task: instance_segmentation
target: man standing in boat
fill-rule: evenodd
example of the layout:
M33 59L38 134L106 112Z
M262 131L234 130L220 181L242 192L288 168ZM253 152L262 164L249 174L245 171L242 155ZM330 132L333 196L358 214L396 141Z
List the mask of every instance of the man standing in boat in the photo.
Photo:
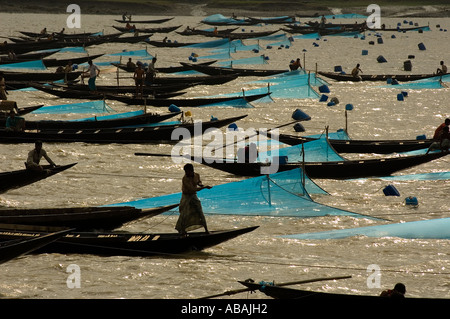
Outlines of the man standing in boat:
M40 160L41 160L43 156L49 163L52 167L56 167L56 165L47 154L45 150L42 147L42 141L36 141L35 144L35 148L28 153L28 157L26 162L25 163L26 168L32 170L37 170L42 172L43 168L40 164Z
M151 62L148 64L146 76L145 80L145 84L147 85L151 85L153 82L157 72L155 65L157 58L155 57L153 57Z
M137 67L133 76L134 80L135 80L136 90L136 95L138 98L139 94L142 98L143 96L143 87L145 74L145 70L143 69L142 64L139 63Z
M185 174L182 180L182 196L180 201L179 210L180 215L175 228L183 237L187 236L188 231L204 227L206 233L209 233L207 226L205 217L202 208L201 203L197 196L197 192L205 188L211 189L211 186L204 186L201 181L199 174L194 172L194 168L192 164L188 163L184 167Z
M89 64L88 71L89 78L88 83L89 87L92 92L96 92L97 91L96 84L96 79L97 77L100 73L100 69L94 64L93 64L92 60L89 60L88 63Z

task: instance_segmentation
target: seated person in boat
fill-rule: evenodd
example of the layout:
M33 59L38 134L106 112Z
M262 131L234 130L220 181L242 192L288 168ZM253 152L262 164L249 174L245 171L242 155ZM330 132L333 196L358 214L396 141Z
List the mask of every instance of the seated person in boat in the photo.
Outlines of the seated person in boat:
M435 131L433 136L433 140L439 140L440 137L443 131L444 127L449 126L450 124L450 118L446 118L444 122L437 127Z
M65 68L64 67L64 72L67 73L69 73L73 71L73 68L72 61L69 61Z
M435 150L441 150L442 152L447 151L449 151L450 145L450 139L449 126L445 126L442 130L442 132L438 140L432 143L426 153L428 154L430 151Z
M42 147L42 142L40 141L36 141L35 144L35 148L28 153L27 161L25 163L26 168L32 170L37 170L42 172L43 168L40 164L40 160L44 157L52 167L56 167L56 165L47 154L47 153Z
M197 196L197 192L205 188L212 188L202 184L199 174L194 172L194 168L192 164L188 163L184 167L185 174L182 180L182 196L180 201L179 210L180 215L175 228L179 232L182 237L186 236L188 231L194 230L199 228L204 227L206 233L209 233L207 226L205 217L202 208L201 203Z
M380 295L381 297L392 298L405 298L406 290L406 289L405 285L401 283L397 283L393 289L384 290Z
M11 131L18 132L24 131L25 126L25 122L24 118L17 116L14 110L11 110L8 117L6 121L5 127L7 131Z
M359 75L360 71L362 74L362 70L360 68L360 64L357 64L355 68L353 69L351 73L353 77L355 77L361 79L361 76Z
M129 58L128 62L127 63L127 68L131 69L135 69L136 67L136 65L133 61L132 63L132 58Z
M441 74L447 74L447 67L444 63L444 61L440 61L440 65L441 67L437 69L437 74L443 75Z
M4 76L3 72L0 72L0 100L7 100L7 96L6 85Z
M297 59L289 64L289 67L291 71L298 70L300 68L302 68L300 60L300 58L297 58Z

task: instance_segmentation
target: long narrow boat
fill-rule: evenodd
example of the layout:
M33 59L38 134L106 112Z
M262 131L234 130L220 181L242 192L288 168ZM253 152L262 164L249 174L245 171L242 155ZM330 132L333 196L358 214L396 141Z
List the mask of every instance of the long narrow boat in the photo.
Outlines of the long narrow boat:
M435 160L450 154L447 152L439 152L420 155L404 156L398 157L361 160L329 161L331 162L314 162L278 164L278 165L258 162L252 163L243 163L227 160L215 160L212 158L202 158L200 162L199 158L189 157L193 161L198 162L206 166L240 176L259 176L263 174L268 174L262 168L266 168L270 174L293 169L299 167L303 167L307 176L313 179L346 179L388 176L396 172Z
M361 78L352 76L351 74L344 74L332 72L317 71L317 75L318 74L337 81L350 81L354 82L365 81L386 81L389 79L395 79L401 82L414 81L418 80L425 79L437 76L436 74L393 74L372 75L368 74L358 74Z
M187 36L202 35L207 36L211 36L228 35L239 28L240 27L232 27L234 28L230 28L221 30L212 31L214 30L206 30L190 29L186 29L182 31L177 31L176 33L180 35Z
M337 153L368 153L385 154L406 152L428 148L433 141L432 139L400 140L357 140L349 139L351 140L328 139L330 144ZM280 134L276 138L281 142L290 145L298 145L310 141L315 140L315 138L296 136L285 134ZM269 132L267 136L272 137Z
M413 305L417 306L423 303L423 305L443 304L448 303L448 299L440 298L419 298L417 297L396 299L370 295L342 294L297 289L269 284L252 282L248 281L237 281L253 291L259 291L272 298L277 299L296 299L305 303L312 302L325 302L334 305L335 303L341 306L344 304L365 304L378 305L392 307L396 305L403 305L401 306Z
M34 83L28 83L27 87L33 87L43 92L62 98L85 99L96 100L106 98L114 100L117 95L114 93L124 94L128 93L132 94L136 93L136 86L122 86L118 87L112 86L97 86L97 92L91 92L87 85L81 85L77 84L73 85L57 85L59 84L48 86L44 85L33 82ZM153 96L157 98L168 98L181 95L185 93L180 91L198 84L194 83L186 83L188 84L172 85L152 85L143 87L143 94Z
M213 76L214 75L225 75L230 74L228 75L249 76L269 76L283 73L289 71L288 69L283 70L281 69L277 70L265 69L253 69L233 68L205 65L193 64L191 63L179 62L183 65L198 72Z
M200 35L210 37L227 38L231 40L244 39L248 39L267 36L272 35L280 30L263 31L259 32L244 32L238 33L228 32L224 32L216 31L218 32L211 31L193 30L188 31L178 32L177 33L185 36L192 35Z
M142 28L130 29L126 27L112 26L117 30L123 32L132 32L136 31L144 33L169 33L177 29L182 26L180 25L176 26L167 27L151 28Z
M5 224L38 225L43 226L65 227L80 230L109 230L116 229L127 223L155 216L177 207L179 203L171 205L157 207L143 210L128 206L94 207L48 208L24 209L0 209L0 223Z
M120 37L112 39L107 43L133 43L146 42L152 35L153 37L153 33L145 33L147 34L140 35L136 35L124 37Z
M192 69L186 66L180 65L181 66L161 67L157 67L156 69L158 73L174 73L186 71L190 70ZM134 72L136 71L136 67L130 67L125 64L126 63L110 63L114 66L115 66L120 69L129 72ZM213 61L208 61L200 63L198 64L203 65L210 65L218 61L216 60L211 60Z
M31 120L26 120L26 126L27 130L39 130L62 129L88 129L111 128L117 128L127 126L141 126L152 123L158 123L174 117L180 114L180 112L168 113L164 114L152 113L135 114L133 111L128 117L128 113L117 114L117 117L111 118L108 116L103 116L91 118L84 120L71 121L67 120L39 120L35 121ZM0 127L5 127L5 122L0 120Z
M160 41L154 40L149 39L145 41L145 42L153 46L158 47L164 47L169 48L174 47L179 48L177 47L182 47L199 44L201 42L184 42L172 41L168 41L158 40Z
M176 233L133 233L113 231L111 232L85 232L73 231L57 240L33 252L36 253L84 254L90 254L104 256L143 256L166 255L168 256L185 253L192 251L200 251L215 246L232 239L255 230L258 226L244 228L206 232L190 232L187 237L182 237ZM0 224L0 241L4 241L22 238L39 237L43 236L55 228L50 227L6 224Z
M46 58L48 59L43 59L43 62L46 67L50 67L65 66L70 62L74 65L77 64L84 63L90 60L93 60L104 55L105 54L98 54L89 56L82 57L63 59L54 59Z
M178 107L199 107L233 101L243 99L247 102L252 102L261 99L265 97L270 96L270 92L265 93L251 95L239 96L212 97L198 98L172 98L168 99L164 98L140 98L124 96L109 96L109 98L112 98L129 105L145 105L157 107L170 107L172 104Z
M37 237L14 239L8 240L0 243L0 264L2 264L17 258L23 255L30 253L47 245L52 242L53 242L66 235L70 230L61 230L41 236Z
M115 19L113 20L119 23L128 23L133 24L137 23L141 24L145 23L146 24L160 24L174 19L174 17L170 17L172 18L167 18L148 20L131 20Z
M191 123L184 123L172 125L164 125L147 127L127 128L119 128L91 129L79 130L67 129L39 131L11 132L0 129L0 144L23 143L34 143L37 139L46 142L56 142L63 143L80 142L102 144L116 143L125 144L143 144L164 142L169 143L176 143L184 138L181 134L189 133L191 137L203 134L207 129L218 128L228 125L248 116L246 115L216 120ZM172 137L172 134L178 131L181 135Z
M71 164L53 167L45 166L43 171L38 171L25 169L0 173L0 193L4 193L10 190L15 189L26 186L47 178L54 175L73 167L76 163ZM29 143L34 143L37 139L32 142L30 139Z
M4 76L6 81L17 81L28 82L32 81L41 82L51 82L61 80L73 81L80 77L82 73L81 71L76 71L68 73L46 72L24 72L8 71L4 71Z

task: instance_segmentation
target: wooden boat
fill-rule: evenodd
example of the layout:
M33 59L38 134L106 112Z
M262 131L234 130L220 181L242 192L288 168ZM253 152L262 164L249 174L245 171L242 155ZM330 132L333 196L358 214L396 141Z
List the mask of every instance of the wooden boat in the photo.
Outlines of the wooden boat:
M135 28L130 29L126 27L112 26L114 28L119 31L124 32L133 32L137 31L143 33L169 33L177 29L182 26L180 25L176 26L167 27L153 28L139 28L133 29Z
M247 76L269 76L278 74L290 71L288 70L281 70L259 69L253 69L233 68L205 65L194 64L190 63L180 62L181 64L194 70L211 76L216 75L223 75L230 74L228 75Z
M147 33L143 35L139 35L124 37L120 37L112 39L109 41L107 42L112 43L133 43L146 42L152 35L153 37L153 33Z
M92 129L78 130L68 129L39 131L11 132L0 130L0 143L6 144L15 143L34 143L37 139L46 142L58 142L62 143L79 142L102 144L116 143L123 144L131 144L135 143L142 144L165 142L170 143L176 143L184 138L180 136L172 137L174 130L184 128L183 134L189 132L191 137L203 134L207 129L216 128L220 128L246 117L247 115L240 116L216 120L193 123L184 123L172 125L164 125L147 127L129 128L118 128Z
M24 107L17 107L17 103L15 101L6 100L0 101L0 120L4 118L5 120L9 115L10 110L15 110L17 115L22 116L32 112L42 107L44 105L39 105Z
M169 18L167 18L148 20L131 20L115 19L113 20L119 23L128 23L133 24L137 23L142 24L159 24L170 21L171 20L175 18L173 17Z
M419 298L415 297L411 298L401 298L396 299L370 295L345 294L303 290L281 286L261 283L257 283L246 280L247 281L237 281L252 291L259 291L272 298L277 299L297 299L306 302L317 302L317 306L319 303L325 302L333 304L336 303L341 306L347 302L351 302L351 304L366 304L388 306L403 305L401 306L412 305L417 306L421 304L428 305L444 303L448 303L448 299L432 298Z
M211 36L228 35L239 28L240 27L232 27L234 28L230 28L221 30L212 31L206 30L190 29L186 29L182 31L177 31L176 33L180 35L186 36L201 35L207 36Z
M98 36L99 32L93 33L70 33L52 32L48 32L45 34L43 34L35 32L23 31L18 31L22 34L28 37L33 38L38 38L47 37L51 35L55 37L63 37L61 38L68 37L77 37L75 38L87 37Z
M73 231L66 235L34 252L35 253L85 254L91 254L103 256L136 256L173 255L185 253L192 251L200 251L215 246L232 239L255 230L258 226L237 229L205 232L190 232L187 237L182 237L177 233L146 233L110 232L85 232ZM33 237L38 238L55 229L51 227L5 224L0 224L0 241Z
M283 17L273 17L263 18L251 17L247 17L248 21L253 23L254 24L278 24L291 23L295 23L296 19L295 16L285 16Z
M6 82L11 81L19 81L28 82L32 81L39 82L51 82L61 80L73 81L80 77L82 73L81 71L76 71L68 73L46 72L25 72L3 71Z
M0 264L2 264L26 254L33 252L33 251L41 248L50 243L55 241L68 233L71 230L60 230L43 236L8 240L0 243Z
M421 155L417 155L387 158L382 158L362 160L349 160L341 161L319 162L291 163L275 165L270 169L269 164L256 162L254 163L239 163L235 161L226 160L216 161L212 158L202 158L200 162L198 158L190 157L192 161L200 163L206 166L240 176L258 176L263 175L262 168L267 167L271 174L300 167L304 168L306 175L313 179L349 179L388 176L396 172L422 164L441 158L449 154L448 152L440 152L438 153L432 153Z
M433 141L432 139L414 140L357 140L349 139L351 140L328 139L330 144L337 153L370 153L385 154L407 152L427 148L430 146ZM281 142L290 145L297 145L311 141L316 139L314 138L296 136L285 134L279 134L276 139ZM272 137L269 132L267 136Z
M437 76L436 74L415 74L417 75L409 74L411 75L405 74L400 74L396 75L394 74L378 75L360 74L361 78L352 76L351 74L344 74L332 72L328 72L318 71L317 74L318 74L337 81L350 81L354 82L365 81L386 81L389 79L395 79L401 82L414 81L418 80L425 79Z
M186 31L181 32L177 32L178 34L186 36L193 35L200 35L210 37L227 38L231 40L242 39L247 39L267 36L272 35L280 30L263 31L259 32L245 32L237 33L229 32L229 30L222 30L216 32L212 31L196 30L192 30ZM238 28L234 28L234 30L229 29L233 31Z
M115 92L135 94L136 90L136 86L123 86L119 87L109 86L97 86L97 92L91 92L87 85L70 85L66 86L58 85L47 86L35 83L29 83L29 86L33 87L43 92L62 98L84 99L97 100L102 98L116 100L117 94ZM164 99L184 94L184 92L178 92L178 91L197 85L196 83L187 83L189 84L162 86L144 86L143 91L144 95L150 95L159 98L164 98Z
M99 117L98 120L80 120L76 121L58 120L37 120L39 121L25 120L27 130L40 130L63 129L87 129L110 128L116 128L128 126L140 126L151 123L158 123L174 117L180 114L182 112L176 112L174 113L159 114L157 113L146 113L138 115L119 117L112 119ZM0 122L0 127L5 127L6 120Z
M26 186L44 179L64 171L72 167L78 163L73 163L71 164L53 167L45 166L43 171L38 171L25 169L0 173L0 193L4 193L10 190L15 189ZM31 141L30 139L29 143L33 143L37 140Z
M149 40L145 40L145 42L153 46L158 47L168 47L166 48L175 47L184 47L186 46L199 44L201 42L191 42L165 41L159 40L159 41L148 39Z
M16 43L7 43L3 42L0 46L0 53L7 54L11 51L17 54L21 54L31 52L57 48L61 48L56 39L50 40L44 39L46 40L34 41L27 41Z
M80 230L110 230L118 228L130 222L152 217L178 207L179 203L170 205L141 210L133 207L127 206L95 207L48 208L24 209L0 209L0 223L5 224L38 225L43 226L65 227Z
M169 98L171 99L163 98L153 98L151 97L147 98L122 96L118 96L110 97L129 105L146 105L156 107L168 107L173 104L179 107L199 107L227 102L235 100L243 99L248 102L252 102L270 95L272 93L269 92L265 93L252 95L238 96L213 97L197 98Z
M98 55L93 55L89 56L81 57L66 59L52 59L46 58L48 59L43 59L43 62L46 67L51 67L66 66L70 61L73 65L88 62L89 60L93 60L104 55L105 54L96 54Z
M191 70L191 68L181 65L180 66L162 67L157 67L156 69L158 73L174 73L186 71ZM115 66L120 69L128 72L132 72L134 73L136 69L135 67L129 67L124 63L110 63L114 66ZM198 64L203 65L210 65L218 61L216 60L211 60L213 61L208 61L200 63Z

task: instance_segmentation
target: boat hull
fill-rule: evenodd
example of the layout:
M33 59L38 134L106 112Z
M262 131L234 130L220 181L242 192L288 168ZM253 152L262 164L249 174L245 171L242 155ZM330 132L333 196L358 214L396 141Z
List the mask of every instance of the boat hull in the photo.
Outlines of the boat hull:
M255 230L257 226L245 228L229 230L204 232L189 232L187 237L182 237L176 233L138 233L116 232L82 232L74 231L34 252L35 253L85 254L90 254L104 256L137 256L174 255L194 251L200 251L215 246L239 236ZM1 224L0 227L0 241L4 241L28 237L40 237L47 233L52 228L34 226Z

